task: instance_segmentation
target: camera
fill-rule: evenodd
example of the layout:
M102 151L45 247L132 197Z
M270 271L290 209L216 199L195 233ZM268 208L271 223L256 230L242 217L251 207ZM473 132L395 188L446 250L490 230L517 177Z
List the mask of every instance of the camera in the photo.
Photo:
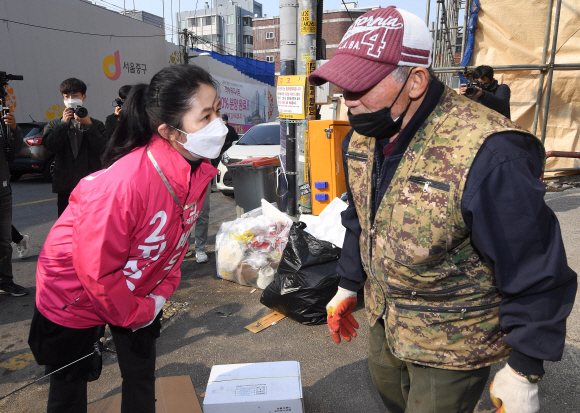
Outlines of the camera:
M4 138L4 149L5 159L9 162L14 161L14 155L11 148L10 137L11 134L10 129L5 123L3 117L7 115L11 111L6 106L6 96L8 95L5 89L9 82L13 80L23 80L23 76L17 75L8 74L4 71L0 71L0 133Z
M0 72L0 83L3 85L7 83L11 80L23 80L23 76L19 75L6 74L8 73L1 71Z
M478 91L476 87L483 89L483 83L480 81L476 80L467 84L467 87L465 91L465 96L469 97L473 97Z
M78 105L72 108L71 108L74 114L80 118L85 118L88 114L88 110L82 106Z
M114 98L116 99L112 102L112 106L117 107L122 107L122 106L124 102L123 100L119 98Z

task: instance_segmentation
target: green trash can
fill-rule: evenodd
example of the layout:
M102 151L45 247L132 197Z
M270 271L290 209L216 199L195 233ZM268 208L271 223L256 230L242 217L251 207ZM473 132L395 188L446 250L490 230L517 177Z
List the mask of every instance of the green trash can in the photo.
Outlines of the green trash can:
M227 165L228 170L232 175L235 200L238 212L238 216L245 212L252 210L261 206L261 199L264 199L271 203L280 201L277 191L278 185L277 170L280 165L280 158L270 157L257 157L253 158L249 158L239 162Z

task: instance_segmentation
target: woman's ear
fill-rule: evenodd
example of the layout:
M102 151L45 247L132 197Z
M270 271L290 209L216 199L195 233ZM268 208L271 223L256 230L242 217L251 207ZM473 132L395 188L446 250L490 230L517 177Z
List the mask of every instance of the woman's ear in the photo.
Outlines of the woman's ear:
M170 126L164 123L165 124L161 124L158 128L158 131L159 135L170 142L175 140L175 136L174 136L173 132L176 132Z

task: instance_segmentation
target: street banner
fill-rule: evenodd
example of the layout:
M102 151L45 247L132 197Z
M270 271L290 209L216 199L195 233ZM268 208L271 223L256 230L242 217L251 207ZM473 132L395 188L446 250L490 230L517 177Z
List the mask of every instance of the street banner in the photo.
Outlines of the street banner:
M266 84L253 84L236 81L228 79L212 74L212 78L219 83L219 94L221 106L221 113L228 115L229 123L239 134L243 134L253 126L257 124L268 122L272 119L275 111L273 95L270 91L271 87Z

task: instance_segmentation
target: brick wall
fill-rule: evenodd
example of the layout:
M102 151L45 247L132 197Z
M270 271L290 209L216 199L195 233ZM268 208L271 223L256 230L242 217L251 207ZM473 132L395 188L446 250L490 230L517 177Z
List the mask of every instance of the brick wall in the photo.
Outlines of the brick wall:
M265 61L267 56L273 56L275 60L276 66L275 71L279 73L279 52L280 30L280 18L276 16L271 18L262 18L253 20L253 34L254 42L253 46L254 50L254 59ZM267 33L273 33L273 38L269 39L267 37Z

